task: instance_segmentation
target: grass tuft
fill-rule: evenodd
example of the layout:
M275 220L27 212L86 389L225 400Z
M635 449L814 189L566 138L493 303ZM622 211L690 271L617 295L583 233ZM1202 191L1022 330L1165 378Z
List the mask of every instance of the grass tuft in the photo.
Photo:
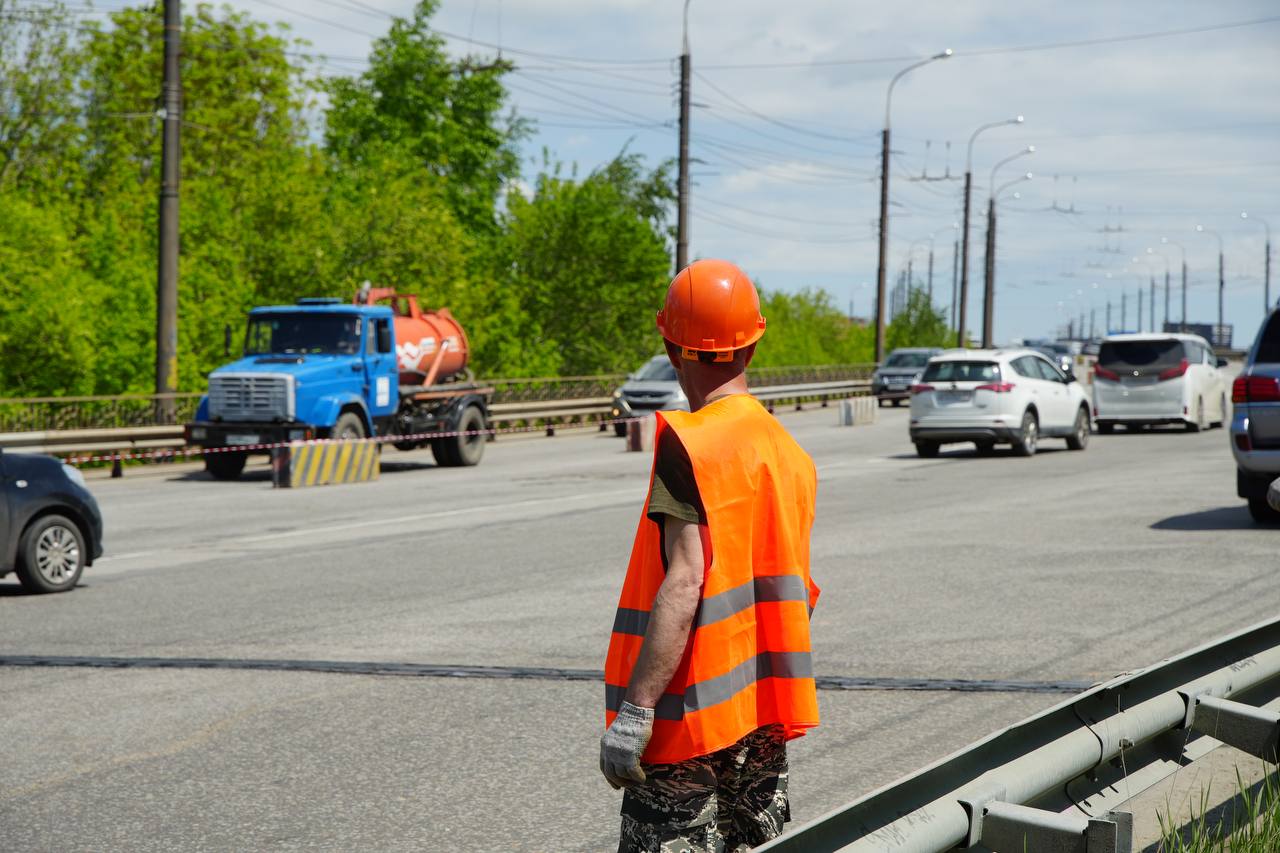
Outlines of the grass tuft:
M1191 821L1184 827L1177 826L1169 815L1158 814L1161 833L1157 853L1277 853L1280 849L1280 778L1275 771L1269 773L1253 788L1245 784L1237 772L1238 795L1221 819L1210 819L1207 789L1202 792L1198 811L1193 809Z

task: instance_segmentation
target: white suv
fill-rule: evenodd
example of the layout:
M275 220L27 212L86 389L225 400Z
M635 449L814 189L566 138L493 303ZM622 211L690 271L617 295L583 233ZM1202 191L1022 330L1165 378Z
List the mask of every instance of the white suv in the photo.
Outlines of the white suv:
M1070 450L1083 450L1087 445L1091 429L1089 407L1084 392L1073 375L1064 373L1039 352L1023 348L988 350L950 350L932 359L912 389L910 435L920 457L934 457L943 443L974 442L980 453L989 452L998 442L1011 444L1016 455L1033 456L1041 436L1064 437Z

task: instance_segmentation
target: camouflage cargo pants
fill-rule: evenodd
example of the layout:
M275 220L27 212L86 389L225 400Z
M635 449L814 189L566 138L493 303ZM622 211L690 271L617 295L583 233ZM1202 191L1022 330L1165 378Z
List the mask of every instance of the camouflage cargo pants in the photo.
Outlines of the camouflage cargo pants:
M716 753L673 764L645 765L646 783L628 787L623 800L619 853L735 853L747 850L779 835L790 814L787 792L788 769L785 742L781 727L771 726L756 730L735 744Z

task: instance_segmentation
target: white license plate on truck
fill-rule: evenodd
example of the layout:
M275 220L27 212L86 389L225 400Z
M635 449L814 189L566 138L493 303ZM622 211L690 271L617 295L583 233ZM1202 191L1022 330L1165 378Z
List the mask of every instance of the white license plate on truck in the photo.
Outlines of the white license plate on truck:
M239 446L244 445L251 445L260 443L260 437L256 434L234 434L227 434L226 440L226 444Z

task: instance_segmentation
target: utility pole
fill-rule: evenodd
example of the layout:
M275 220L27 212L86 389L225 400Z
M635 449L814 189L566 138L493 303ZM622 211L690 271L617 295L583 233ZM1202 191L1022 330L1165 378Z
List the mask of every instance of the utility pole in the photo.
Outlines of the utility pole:
M1181 332L1186 333L1187 313L1187 266L1184 258L1181 265Z
M985 268L982 348L988 348L993 346L994 288L995 264L995 248L996 210L994 194L989 200Z
M1111 302L1109 299L1106 306L1106 328L1104 331L1104 335L1109 335L1112 327L1112 307Z
M1224 326L1224 290L1225 286L1224 279L1224 256L1221 247L1218 257L1218 323L1219 327Z
M1164 283L1164 323L1166 327L1169 325L1170 319L1170 274L1167 262Z
M908 300L914 287L913 266L913 258L909 255L906 272L907 292Z
M934 261L934 246L931 238L930 244L930 248L928 270L927 291L930 304L932 307L933 297L933 283Z
M1120 322L1121 326L1121 333L1127 331L1127 294L1122 291L1121 296L1121 318Z
M959 241L957 238L953 243L953 266L951 296L951 327L955 328L956 320L958 276L959 248Z
M683 23L682 52L680 61L679 164L678 187L678 212L676 258L676 273L683 269L688 263L689 207L689 132L690 116L691 60L688 36L688 9L690 0L685 0Z
M877 308L875 320L874 362L879 365L883 360L885 352L885 319L883 308L886 285L886 260L888 233L888 201L890 142L890 129L888 125L888 110L886 107L886 122L882 134L882 143L879 234L879 244L877 274Z
M1143 309L1143 292L1140 286L1137 289L1137 313L1136 318L1137 326L1137 330L1140 334L1142 331Z
M960 280L959 293L959 320L957 328L957 347L965 347L965 328L967 324L968 272L970 217L970 204L972 177L971 167L966 169L964 187L963 221ZM970 152L972 148L972 139L970 145Z
M1096 309L1091 307L1089 315L1089 335L1088 337L1091 341L1095 336L1095 313Z
M1155 306L1156 284L1154 274L1150 273L1150 298L1149 300L1150 328L1153 333L1157 331L1155 323L1155 317L1156 313Z
M164 29L162 170L159 203L159 248L156 317L156 358L155 391L159 395L176 393L178 377L178 350L179 196L180 158L181 85L179 60L181 23L180 0L163 0ZM171 396L160 401L160 412L171 421L175 415L175 402Z

